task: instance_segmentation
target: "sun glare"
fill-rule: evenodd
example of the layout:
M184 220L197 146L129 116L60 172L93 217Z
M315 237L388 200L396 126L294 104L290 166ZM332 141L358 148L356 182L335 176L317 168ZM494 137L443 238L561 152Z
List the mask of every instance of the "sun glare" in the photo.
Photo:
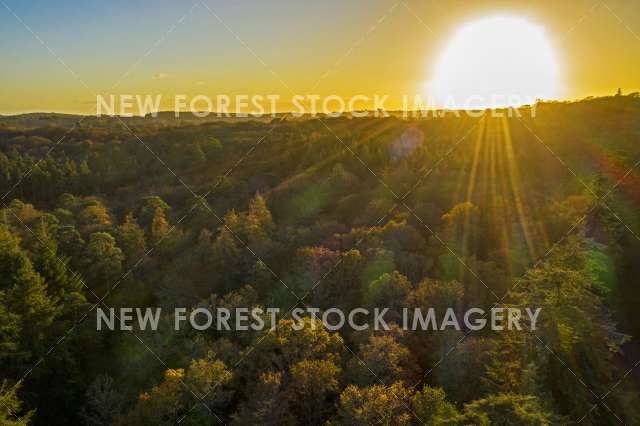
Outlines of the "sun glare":
M473 21L461 27L450 40L441 54L433 71L433 78L427 85L428 95L436 107L466 108L464 109L511 106L517 106L534 102L536 98L545 99L557 98L560 94L559 68L554 50L542 27L522 18L506 16L492 16Z

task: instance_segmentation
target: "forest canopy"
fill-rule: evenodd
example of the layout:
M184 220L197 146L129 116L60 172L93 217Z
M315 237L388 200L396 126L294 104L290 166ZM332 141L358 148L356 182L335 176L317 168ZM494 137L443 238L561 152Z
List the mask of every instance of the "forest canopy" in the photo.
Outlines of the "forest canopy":
M637 169L640 101L636 96L618 96L571 103L539 103L536 117L327 118L292 120L174 122L138 119L123 128L107 118L77 126L32 126L29 120L0 123L0 424L170 425L174 424L482 425L619 424L638 419L638 350L640 293L634 286L640 270L640 173ZM262 330L173 329L175 307L252 308L276 307L288 314L295 308L344 309L387 307L388 330L329 330L323 326L298 330L289 314L279 319L276 327ZM402 308L461 312L471 309L542 307L535 329L495 331L487 329L406 330L401 327ZM96 310L125 307L162 307L159 330L96 331Z

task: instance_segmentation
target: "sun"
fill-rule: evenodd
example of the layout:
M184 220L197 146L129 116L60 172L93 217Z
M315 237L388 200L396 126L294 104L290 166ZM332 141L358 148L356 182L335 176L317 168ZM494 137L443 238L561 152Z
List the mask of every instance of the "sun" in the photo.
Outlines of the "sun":
M560 96L560 73L556 55L543 27L523 18L510 16L490 16L467 23L458 29L441 54L433 71L433 78L427 85L427 93L434 106L452 108L486 108L523 105L531 103L538 99L552 99Z

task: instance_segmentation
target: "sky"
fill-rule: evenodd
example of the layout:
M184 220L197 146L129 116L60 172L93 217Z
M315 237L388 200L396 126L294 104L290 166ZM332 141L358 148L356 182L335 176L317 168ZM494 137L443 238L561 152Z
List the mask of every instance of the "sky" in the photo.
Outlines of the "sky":
M277 106L285 110L293 93L343 96L386 94L400 107L400 95L419 93L433 75L439 56L459 28L469 22L492 15L517 16L543 27L558 60L562 78L562 100L613 94L619 87L626 93L640 90L640 4L637 0L575 1L541 0L537 1L461 0L442 1L388 0L303 2L295 0L223 0L143 1L139 0L85 1L0 0L0 115L38 111L94 114L97 94L140 94L161 95L168 103L177 94L212 96L246 94L279 94L284 100Z

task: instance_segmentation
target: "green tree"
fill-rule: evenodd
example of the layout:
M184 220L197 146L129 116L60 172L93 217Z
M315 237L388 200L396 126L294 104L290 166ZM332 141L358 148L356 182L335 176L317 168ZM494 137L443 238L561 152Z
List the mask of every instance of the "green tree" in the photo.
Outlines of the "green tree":
M302 360L291 367L291 383L288 389L286 398L290 401L290 406L297 419L303 419L310 424L321 424L332 407L333 403L333 397L337 395L339 389L338 380L341 369L331 360Z
M85 244L84 240L76 228L72 225L65 225L58 228L57 233L57 240L59 244L59 248L64 255L70 257L74 266L77 266L77 260L81 257Z
M22 415L22 403L18 397L17 393L21 386L21 382L11 386L5 379L0 386L0 424L7 426L23 426L29 424L36 410L32 410Z
M94 287L100 289L107 290L122 273L122 264L124 257L121 249L117 246L115 238L108 233L104 232L98 232L90 235L89 243L86 245L83 261L84 268L89 279L88 286L93 289Z
M141 394L135 407L127 415L120 419L121 423L128 425L166 425L175 424L182 419L189 425L202 424L211 420L209 410L218 410L227 402L230 394L226 386L233 375L222 361L209 358L192 360L186 372L183 368L169 369L164 372L164 380L149 391ZM201 404L207 404L208 409Z
M396 271L389 273L385 273L375 280L369 283L364 296L365 304L372 308L377 307L382 308L387 307L394 311L397 316L401 315L403 304L412 288L411 284L406 277Z
M108 426L113 424L113 421L121 412L124 401L123 395L114 387L113 379L107 375L99 375L89 386L86 392L86 402L80 412L80 416L87 426Z
M284 424L299 424L302 420L309 424L323 424L332 409L339 390L338 380L341 369L330 360L316 360L302 360L292 366L289 372L266 372L261 374L253 391L249 393L247 401L241 405L240 409L234 420L236 424L260 425L265 424L279 425Z
M411 399L411 393L400 381L389 386L378 384L362 388L352 385L346 387L340 396L338 415L338 420L341 425L350 426L362 426L376 424L387 426L394 426L411 425L415 419L410 409Z
M160 208L156 208L154 215L152 219L150 231L150 239L153 244L158 244L169 232L170 227L168 222L165 216L164 210Z
M288 401L282 397L282 372L264 372L257 380L254 385L255 390L240 406L238 412L234 415L233 424L239 426L250 425L254 426L269 425L295 425L296 421L289 408Z
M446 401L446 394L441 388L432 388L428 386L424 386L422 390L415 393L412 398L412 405L414 413L419 417L425 426L439 426L450 425L450 426L462 424L462 420L460 414L454 405Z
M12 324L15 319L19 319L22 328L20 332L20 348L23 352L20 357L28 358L30 355L42 353L44 349L44 340L47 330L62 309L57 298L50 297L44 279L35 270L26 252L21 249L19 239L11 233L6 226L0 224L0 290L4 295L5 305L4 309L9 315L5 329L10 335L14 334L15 330Z
M405 302L411 313L416 309L420 309L421 314L424 318L430 309L434 309L436 317L442 318L449 309L453 309L457 318L461 318L464 295L464 290L462 284L456 281L442 281L425 278L409 294ZM424 367L429 368L441 359L460 337L457 331L453 330L436 331L430 329L423 332L413 332L409 334L408 345L414 357L420 361ZM441 370L437 370L433 373L444 373L461 371L454 368L449 368ZM461 358L457 357L454 359L448 358L447 362L454 362ZM451 390L445 387L449 395Z
M397 342L395 338L391 335L383 335L381 336L370 336L367 343L361 346L358 353L358 357L353 357L348 363L347 369L348 375L353 382L359 386L366 386L376 384L381 381L384 383L391 383L403 380L407 380L416 373L417 367L407 347Z
M211 137L200 141L198 144L204 153L207 159L213 159L222 148L222 143L216 137Z
M84 231L82 232L94 232L107 229L112 224L112 220L108 210L100 201L94 201L78 213L78 221Z
M118 242L125 256L127 267L131 267L143 257L146 251L146 241L144 231L138 224L132 213L128 213L125 218L125 222L119 226L117 234L118 238Z
M141 225L146 229L150 229L151 225L153 219L156 214L157 209L160 208L164 212L168 211L170 207L161 197L157 196L148 196L143 198L139 207L137 216Z
M464 424L505 426L512 425L528 425L532 426L549 425L553 424L554 417L551 413L543 409L539 401L536 397L529 395L508 394L503 394L491 395L485 398L477 400L465 405L463 414L464 414Z
M274 228L273 218L267 206L266 201L260 193L256 193L256 195L250 200L247 218L248 225L252 228L257 228L255 232L261 231L267 234L271 233Z
M15 312L12 312L7 299L8 289L0 290L0 360L5 365L9 365L8 359L18 352L20 346L20 342L22 330L21 315Z
M35 268L44 279L47 285L48 293L55 299L61 301L64 307L64 312L70 312L85 302L82 278L76 273L71 271L70 265L70 259L60 254L58 250L58 243L45 223L41 223L38 227L36 233L34 264Z
M304 360L315 360L319 359L332 360L338 365L342 348L342 338L336 333L329 333L318 318L314 327L310 318L304 318L304 322L299 324L292 320L280 320L275 329L265 331L266 336L255 337L261 341L260 345L262 350L257 354L251 367L244 370L254 378L261 373L268 370L287 371L295 364Z
M196 165L205 161L206 160L206 156L202 148L199 143L195 142L189 144L185 147L183 151L181 165L186 167Z

